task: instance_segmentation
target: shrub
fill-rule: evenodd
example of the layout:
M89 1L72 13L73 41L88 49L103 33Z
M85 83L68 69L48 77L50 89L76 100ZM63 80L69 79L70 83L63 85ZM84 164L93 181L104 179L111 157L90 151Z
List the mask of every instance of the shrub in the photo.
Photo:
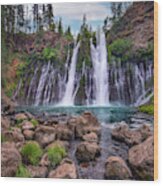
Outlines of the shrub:
M32 123L34 127L38 126L39 123L38 122L36 119L32 119L31 122Z
M43 152L38 143L34 142L30 141L32 142L29 142L22 147L21 151L22 157L23 155L24 160L32 164L33 165L37 165L39 162L40 157L41 157Z
M48 148L47 152L48 156L49 159L52 165L54 166L58 165L61 161L66 155L66 151L64 147L58 146L54 146L56 147L52 147Z
M8 84L6 89L5 92L7 96L11 98L12 97L15 90L17 86L16 83L10 83L12 84Z
M30 177L31 177L30 173L29 172L25 167L25 166L21 164L21 166L20 164L16 172L16 177L27 177L25 178Z
M154 56L154 46L153 42L149 43L148 42L148 47L146 48L140 48L136 53L136 58L142 61L151 60L153 60Z
M48 48L44 48L43 53L42 51L43 58L47 60L56 59L58 58L58 54L59 50L57 48L53 48L47 47Z
M119 39L115 40L110 46L109 49L111 50L112 54L117 56L121 56L123 55L131 49L132 45L131 41L127 39Z
M149 104L151 105L144 105L139 107L138 110L141 112L146 113L150 115L153 115L154 113L154 104Z

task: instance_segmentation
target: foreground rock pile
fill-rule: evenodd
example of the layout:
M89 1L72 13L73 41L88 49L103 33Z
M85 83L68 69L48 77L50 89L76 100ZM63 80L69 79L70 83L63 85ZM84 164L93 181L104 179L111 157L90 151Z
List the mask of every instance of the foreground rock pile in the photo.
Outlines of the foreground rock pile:
M2 114L2 151L2 176L7 177L15 176L18 177L38 177L61 178L72 178L70 179L80 178L79 169L80 165L88 165L85 163L94 162L95 165L98 159L98 158L102 156L101 152L103 147L100 145L101 135L101 125L93 114L89 112L85 112L79 116L73 117L66 117L66 119L61 118L57 119L49 116L48 119L31 115L30 113L24 112L25 113L9 114L11 115ZM117 141L121 143L125 143L128 147L128 156L124 161L123 157L110 155L104 160L105 168L104 166L105 172L102 177L105 179L130 179L153 180L153 167L154 161L153 148L153 136L152 132L148 126L144 125L138 129L130 129L127 124L121 123L111 130L111 138L113 141ZM70 150L72 142L77 142L72 156L70 156Z

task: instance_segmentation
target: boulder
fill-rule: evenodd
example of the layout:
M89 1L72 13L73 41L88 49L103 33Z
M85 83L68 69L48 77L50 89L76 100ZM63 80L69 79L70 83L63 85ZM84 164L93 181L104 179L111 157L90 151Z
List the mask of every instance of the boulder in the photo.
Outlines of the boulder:
M129 168L124 160L120 157L114 156L110 156L107 160L105 166L105 178L108 179L119 179L121 180L126 179L130 179L132 176L132 174Z
M143 126L138 129L138 131L140 131L142 137L142 141L146 140L150 135L151 137L153 132L151 130L150 126L146 124L143 125Z
M27 169L29 172L31 177L34 178L45 178L47 175L48 171L47 167L39 166L35 166L30 165L26 167L28 168Z
M56 138L60 140L71 140L73 137L73 132L66 126L68 125L57 125L56 130Z
M15 145L14 143L6 142L4 143L2 143L1 148L1 176L4 177L11 177L15 176L15 174L19 165L21 162L21 156L17 149L16 150Z
M92 132L90 133L89 133L83 136L83 140L90 142L98 142L98 137L96 133Z
M131 147L131 146L139 144L143 141L152 134L148 131L151 129L146 126L144 126L138 129L131 130L126 123L121 123L121 124L114 128L111 133L113 139L126 143L127 145Z
M83 136L84 135L89 133L92 132L96 133L99 137L100 135L101 128L99 123L97 119L92 113L88 112L84 112L83 114L77 117L73 117L68 120L68 126L72 132L73 131L75 133L75 137L78 138L82 138Z
M32 140L34 136L34 131L30 130L24 130L23 133L26 140Z
M19 113L15 115L15 119L17 120L24 121L22 120L27 120L29 118L25 115L27 114L21 113Z
M76 158L81 162L86 162L88 161L95 160L96 157L100 155L100 148L96 143L82 142L77 146L76 154Z
M55 140L56 134L55 129L54 127L46 126L39 126L35 131L35 139L40 145L44 147L45 146L49 144Z
M99 126L83 126L82 124L78 124L77 126L76 124L76 133L75 134L76 138L83 138L84 135L91 133L91 132L96 133L97 136L100 136L101 132L101 127Z
M23 130L33 130L35 128L33 124L29 121L25 121L27 120L23 121L22 125L21 123L22 129Z
M134 173L138 178L138 179L145 180L153 180L154 178L154 140L152 135L151 137L150 137L142 143L138 145L134 146L133 147L129 149L129 162L132 169Z
M99 126L100 125L96 117L90 112L89 111L85 111L81 116L85 119L88 125Z
M15 127L11 128L11 130L4 131L3 134L4 138L8 141L15 142L15 143L20 142L24 142L24 140L25 140L23 135L20 129Z
M51 178L55 178L70 179L76 179L77 177L77 173L75 165L71 160L65 160L54 170L50 171L50 172L48 177Z

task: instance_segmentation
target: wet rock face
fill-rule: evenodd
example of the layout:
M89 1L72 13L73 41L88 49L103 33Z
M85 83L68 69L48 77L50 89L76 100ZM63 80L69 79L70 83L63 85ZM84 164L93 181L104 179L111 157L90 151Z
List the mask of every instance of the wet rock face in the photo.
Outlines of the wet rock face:
M144 180L153 180L154 178L154 140L152 135L151 137L150 137L142 143L138 145L134 146L130 149L128 154L129 160L130 165L134 173L139 179Z
M124 160L120 157L114 156L110 156L107 160L105 166L105 178L108 179L118 179L122 180L124 179L128 179L132 178L132 174L129 168Z
M41 146L45 146L49 144L54 141L56 136L56 132L54 127L44 126L41 126L37 127L37 128L35 132L35 139Z
M113 129L111 135L112 133L112 138L122 142L124 142L131 147L132 146L140 143L145 140L145 139L151 135L151 131L149 127L145 125L142 127L138 129L134 129L134 130L129 129L129 126L125 123L121 123L120 125Z
M76 158L81 162L85 162L95 160L95 158L99 156L100 154L100 148L96 143L82 142L77 146L76 154Z
M60 166L59 166L54 170L51 171L48 176L50 178L60 178L64 179L62 178L67 179L76 179L77 177L76 167L74 163L70 160L63 160L63 161Z
M1 171L2 177L11 177L15 176L15 174L19 165L21 162L21 156L19 152L15 147L15 144L14 143L6 142L4 143L2 143L1 156Z

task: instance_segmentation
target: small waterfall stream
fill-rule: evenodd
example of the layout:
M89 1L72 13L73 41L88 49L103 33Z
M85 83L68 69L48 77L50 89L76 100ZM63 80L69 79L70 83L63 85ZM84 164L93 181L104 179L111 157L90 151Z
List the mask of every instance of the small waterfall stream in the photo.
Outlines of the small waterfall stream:
M75 80L76 66L78 52L80 45L80 43L78 43L74 48L72 57L71 59L71 63L70 68L68 74L68 83L67 81L65 92L63 97L59 105L70 106L74 104L74 96L75 98L74 91L74 84ZM76 94L76 91L75 92Z
M105 36L104 32L100 30L97 36L97 46L95 47L91 40L91 52L92 60L94 71L95 88L96 90L95 95L96 101L95 99L95 104L100 106L107 105L109 102L109 95L108 90L109 92L108 85L108 75L107 58L107 53Z

